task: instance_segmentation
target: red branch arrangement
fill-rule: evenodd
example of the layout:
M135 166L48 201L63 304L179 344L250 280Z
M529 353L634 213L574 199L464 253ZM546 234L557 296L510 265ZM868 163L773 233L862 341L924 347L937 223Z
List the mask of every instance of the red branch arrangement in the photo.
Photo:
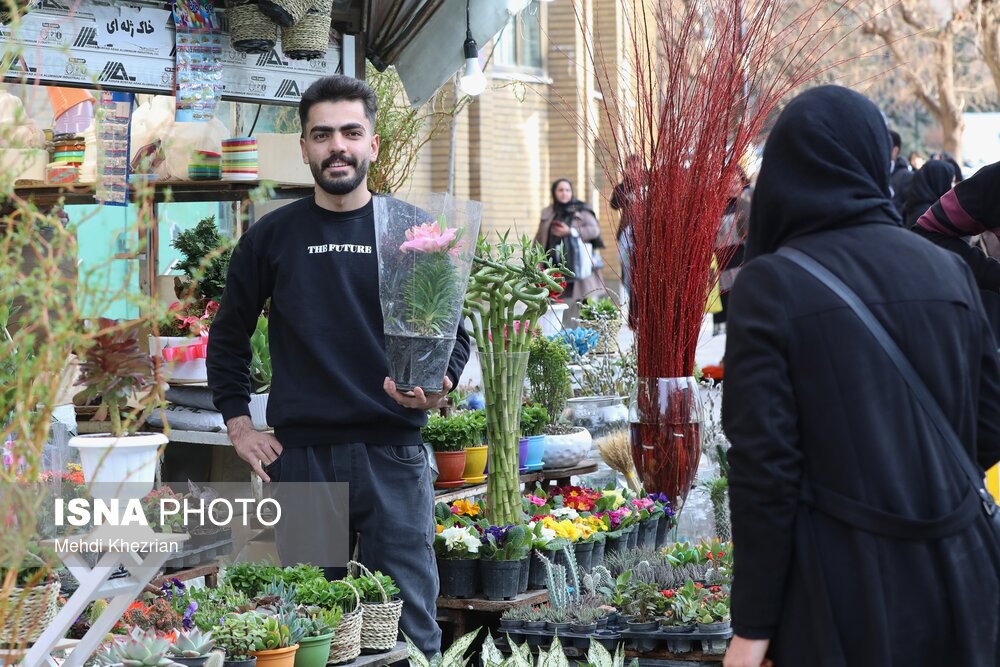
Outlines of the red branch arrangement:
M649 10L645 0L624 0L627 57L634 65L630 83L621 88L622 64L604 56L598 35L588 53L603 100L597 104L611 131L597 157L612 183L625 171L628 155L639 155L647 167L632 175L641 191L622 217L633 222L634 255L629 276L631 284L630 323L635 331L639 377L682 377L692 375L697 341L709 292L714 244L738 165L781 100L792 90L834 65L822 61L843 37L838 21L839 10L827 19L819 15L820 4L793 18L781 13L782 0L689 0L685 3L656 3L660 10ZM583 26L587 14L578 8L577 17Z

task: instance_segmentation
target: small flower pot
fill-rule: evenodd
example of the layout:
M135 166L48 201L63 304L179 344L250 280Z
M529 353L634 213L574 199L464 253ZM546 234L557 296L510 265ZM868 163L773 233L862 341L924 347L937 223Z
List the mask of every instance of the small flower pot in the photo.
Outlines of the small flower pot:
M183 665L186 667L203 667L209 658L211 654L205 654L207 655L195 657L169 656L170 660L179 665Z
M562 622L558 623L552 622L546 622L546 629L552 632L559 633L565 633L568 629L570 625L568 622Z
M592 570L592 559L594 546L594 542L577 542L574 549L578 568L582 572Z
M656 517L640 523L638 531L638 546L652 548L656 546L656 534L660 519Z
M519 579L518 586L518 593L524 593L528 590L531 567L531 557L530 554L520 561Z
M668 649L671 653L678 654L684 654L692 652L692 640L685 638L667 638L667 645Z
M662 625L662 629L666 632L672 634L685 634L692 633L698 627L694 624L689 624L687 625Z
M603 561L607 561L611 557L616 554L620 554L627 550L627 537L624 535L612 538L610 537L605 540L605 548Z
M499 630L502 632L507 632L515 629L519 629L523 627L525 621L514 619L505 619L501 618L499 624Z
M256 656L252 656L246 660L230 660L226 659L223 663L223 667L255 667L257 660Z
M478 590L479 576L479 559L438 559L437 563L440 582L440 595L444 597L461 598L469 598L474 597Z
M570 624L570 632L574 633L590 635L597 631L597 623L583 624Z
M632 525L628 530L627 539L627 549L633 549L637 547L638 543L638 528L636 525Z
M523 629L528 630L537 631L545 629L546 625L547 625L545 621L525 621L523 625Z
M528 438L519 438L519 472L523 473L527 471L528 455Z
M529 436L528 441L526 458L527 458L526 464L528 468L533 470L540 469L543 464L543 459L546 440L546 435L539 435L537 436Z
M725 621L723 622L717 622L708 624L698 623L697 628L698 631L704 633L717 633L729 630L731 627L731 621Z
M664 516L658 521L656 535L656 547L662 547L666 545L668 540L668 536L670 531L670 520Z
M294 663L294 667L325 667L329 654L331 641L333 637L333 632L319 636L311 637L304 637L299 640L299 648L295 655Z
M500 561L480 560L480 570L482 587L485 597L490 600L499 600L512 599L517 596L520 577L521 564L519 560Z
M654 620L652 621L636 621L630 620L627 625L629 632L653 632L657 630L659 626L658 622Z
M596 624L598 630L603 630L607 628L608 624L608 617L606 616L597 621Z
M604 561L605 551L605 544L604 540L599 542L595 542L592 553L590 565L591 569L599 565L602 565Z
M529 572L529 581L528 588L531 590L543 589L547 588L547 571L540 559L533 557ZM546 558L553 560L556 556L551 552L543 552Z
M257 659L257 667L293 667L296 653L298 649L298 643L291 646L277 649L258 651L254 652L254 655Z
M438 477L434 487L443 488L462 484L462 474L465 468L466 456L465 449L454 452L435 452L435 457L438 469Z
M475 447L469 447L465 448L466 456L465 466L462 475L463 480L467 483L477 483L481 481L483 476L487 460L488 447L484 445Z
M610 653L614 655L619 644L623 641L620 634L616 632L604 630L599 630L593 634L593 639L597 641Z

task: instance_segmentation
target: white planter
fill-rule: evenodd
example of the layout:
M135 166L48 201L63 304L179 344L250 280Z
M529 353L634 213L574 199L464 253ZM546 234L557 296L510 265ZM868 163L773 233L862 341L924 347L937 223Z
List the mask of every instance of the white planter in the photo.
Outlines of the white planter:
M543 335L548 336L554 335L563 329L563 316L568 307L566 303L552 303L549 307L545 314L540 317L538 323L541 328Z
M116 493L102 493L93 495L121 498L142 498L153 488L159 448L168 443L168 438L160 433L143 433L118 438L108 434L82 435L73 437L68 445L79 449L84 478L89 483L106 485L105 492L113 483Z
M178 361L162 362L161 372L166 381L191 383L207 382L207 376L206 359L202 358L188 361ZM151 356L160 358L162 349L168 347L183 347L203 342L197 337L159 337L149 336L149 351Z
M269 397L269 393L252 393L250 397L249 407L254 428L257 430L269 430L269 426L267 422L266 414Z
M545 449L543 459L543 469L561 469L575 466L588 454L592 445L592 437L586 429L581 428L574 433L563 435L546 435Z

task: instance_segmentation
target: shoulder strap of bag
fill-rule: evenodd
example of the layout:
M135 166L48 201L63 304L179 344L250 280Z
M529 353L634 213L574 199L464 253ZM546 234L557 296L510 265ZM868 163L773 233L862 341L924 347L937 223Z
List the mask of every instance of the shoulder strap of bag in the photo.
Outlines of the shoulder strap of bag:
M948 449L961 468L978 496L987 515L992 516L996 510L996 503L983 484L984 475L962 446L959 437L925 384L899 347L871 311L847 285L812 257L796 249L785 246L777 250L778 254L791 261L810 274L846 303L866 327L883 349L931 420L938 432L948 445Z

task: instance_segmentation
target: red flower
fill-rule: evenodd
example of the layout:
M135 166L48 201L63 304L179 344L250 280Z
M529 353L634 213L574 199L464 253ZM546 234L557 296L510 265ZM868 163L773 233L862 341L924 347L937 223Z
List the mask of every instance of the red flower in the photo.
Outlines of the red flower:
M717 555L717 557L722 558L725 556L725 552L723 551L719 551Z
M707 552L706 555L707 560L713 560L713 556L712 552Z
M699 589L703 589L704 587L703 583L695 582L694 585L695 588Z
M665 589L660 592L667 598L671 598L675 595L675 591L667 589Z
M710 586L709 590L714 593L717 592L721 591L721 587L716 585L717 586Z

